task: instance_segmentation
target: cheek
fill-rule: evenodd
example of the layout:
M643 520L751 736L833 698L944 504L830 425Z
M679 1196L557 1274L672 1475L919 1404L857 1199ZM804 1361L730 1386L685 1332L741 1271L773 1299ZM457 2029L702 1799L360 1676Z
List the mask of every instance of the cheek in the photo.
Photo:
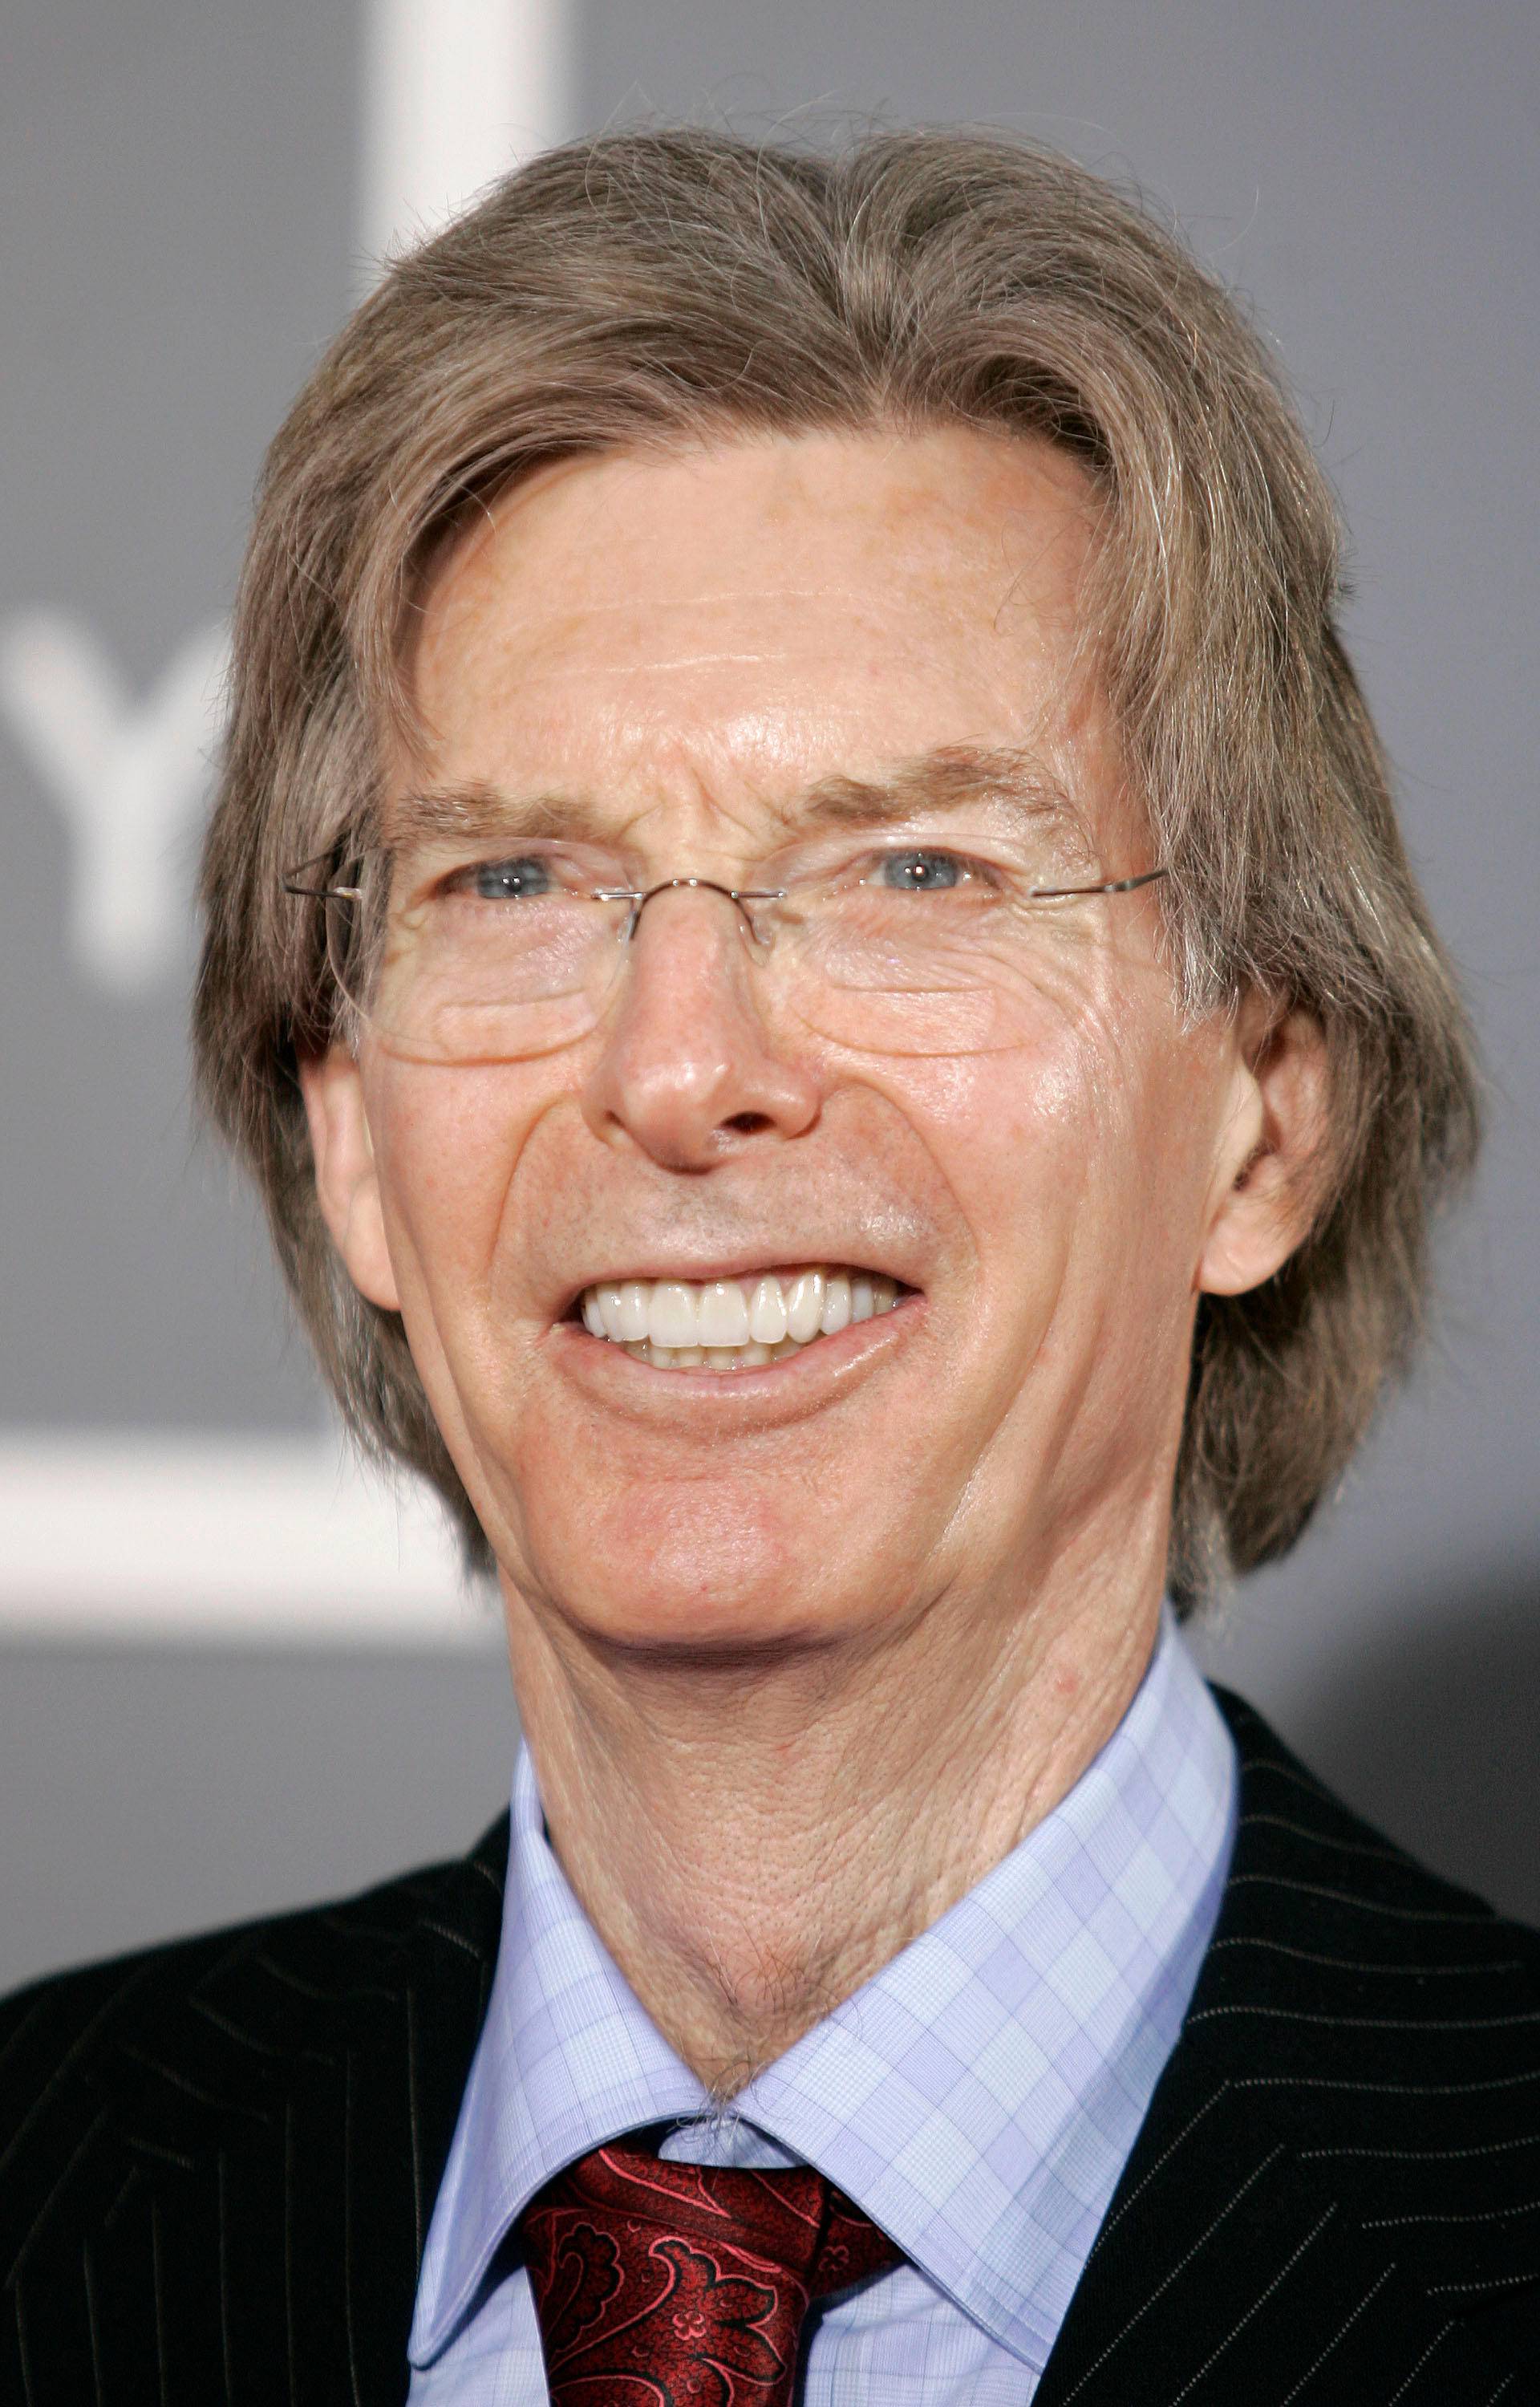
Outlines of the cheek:
M387 1237L412 1336L413 1303L429 1307L441 1332L485 1296L491 1283L509 1186L541 1102L526 1074L511 1066L459 1069L389 1061L382 1064L371 1087L369 1105Z
M993 1285L1005 1313L1052 1311L1081 1289L1125 1300L1154 1288L1184 1295L1191 1277L1194 1236L1211 1149L1206 1067L1200 1045L1137 1005L1149 998L1087 991L1043 993L1028 1040L1006 1051L907 1065L900 1105L943 1175L968 1230L986 1288Z
M1055 1018L1034 1042L1006 1049L911 1065L904 1077L901 1107L941 1173L985 1262L1034 1232L1040 1241L1046 1222L1073 1214L1122 1118L1122 1102L1088 1033Z

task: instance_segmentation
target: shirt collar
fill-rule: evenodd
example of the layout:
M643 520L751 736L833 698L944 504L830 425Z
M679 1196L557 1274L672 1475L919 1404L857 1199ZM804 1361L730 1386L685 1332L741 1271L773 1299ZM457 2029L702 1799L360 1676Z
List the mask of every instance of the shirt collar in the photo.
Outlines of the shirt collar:
M737 2109L852 2195L927 2275L1001 2343L1040 2371L1180 2029L1217 1915L1233 1839L1236 1779L1234 1743L1169 1617L1141 1686L1114 1735L1056 1808L947 1914L739 2095Z
M739 2094L733 2115L825 2172L885 2229L915 2266L1026 2364L1041 2368L1181 2022L1217 1914L1233 1833L1236 1759L1222 1718L1167 1615L1144 1680L1116 1732L1061 1803L955 1906ZM521 1746L514 1782L509 1877L494 1986L426 2248L408 2355L421 2366L442 2352L474 2303L505 2236L545 2180L593 2147L645 2124L712 2115L707 2091L657 2031L585 1916L545 1838L532 1764Z
M413 2365L425 2365L440 2353L473 2305L505 2236L537 2191L558 2171L604 2143L642 2125L709 2113L709 2093L657 2030L584 1913L548 1843L530 1750L521 1743L516 1761L503 1919L492 1990L429 2233L407 2352Z

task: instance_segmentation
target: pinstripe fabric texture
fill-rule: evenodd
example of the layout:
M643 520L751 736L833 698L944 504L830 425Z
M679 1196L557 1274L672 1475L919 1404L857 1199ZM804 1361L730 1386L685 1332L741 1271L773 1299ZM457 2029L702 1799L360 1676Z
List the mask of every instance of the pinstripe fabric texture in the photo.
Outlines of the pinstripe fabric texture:
M218 2402L372 2402L404 2399L406 2338L421 2249L491 1981L506 1859L505 1821L467 1859L341 1905L163 1948L44 1983L0 2006L0 2400L41 2407L212 2407Z
M1240 1755L1238 1832L1222 1912L1187 2016L1038 2386L1035 2407L1499 2407L1540 2402L1540 1941L1413 1865L1333 1801L1242 1703L1220 1698ZM489 1989L502 1916L505 1821L470 1857L350 1901L55 1978L0 2004L0 2401L33 2407L400 2407L407 2393L406 2341L424 2242Z
M521 1752L513 1802L508 1901L493 1997L432 2224L412 2338L412 2407L543 2407L548 2394L528 2275L503 2244L528 2202L560 2167L610 2138L677 2119L660 2144L664 2157L768 2169L812 2162L891 2235L906 2261L821 2310L811 2325L803 2407L857 2398L878 2407L1017 2407L1030 2399L1185 2013L1219 1908L1231 1844L1236 1771L1231 1735L1168 1617L1138 1691L1111 1738L1053 1812L945 1915L742 2091L725 2118L652 2023L584 1915L546 1840L531 1761Z
M1386 2407L1514 2407L1540 2397L1540 1987L1537 1939L1415 1865L1330 1798L1244 1703L1222 1698L1240 1753L1241 1813L1224 1904L1188 2016L1038 2392L1038 2407L1178 2407L1188 2400Z

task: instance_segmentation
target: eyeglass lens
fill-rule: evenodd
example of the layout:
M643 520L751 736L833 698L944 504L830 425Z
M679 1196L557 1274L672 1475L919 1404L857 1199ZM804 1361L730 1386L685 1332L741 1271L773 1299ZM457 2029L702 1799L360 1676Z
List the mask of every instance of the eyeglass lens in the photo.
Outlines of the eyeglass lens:
M450 1061L532 1058L578 1040L597 1024L649 905L670 895L668 940L680 940L679 910L734 915L750 971L773 990L776 1004L818 1034L860 1051L932 1057L1001 1049L1018 1042L1045 950L1095 942L1095 897L1111 891L1104 883L1045 895L1037 882L1044 869L973 861L938 846L892 848L850 874L797 880L772 896L678 877L643 890L573 889L536 858L495 863L435 887L386 872L328 896L328 947L333 973L347 1000L388 1047L415 1058Z

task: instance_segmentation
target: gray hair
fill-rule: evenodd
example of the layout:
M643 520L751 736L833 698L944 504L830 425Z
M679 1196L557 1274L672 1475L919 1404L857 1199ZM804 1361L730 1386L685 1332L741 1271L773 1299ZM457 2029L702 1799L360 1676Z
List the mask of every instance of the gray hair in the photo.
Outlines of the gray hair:
M330 1383L360 1440L427 1474L459 1519L473 1560L488 1551L428 1405L399 1321L355 1292L320 1218L295 1062L330 1043L342 1024L316 911L281 891L286 867L366 837L375 823L384 731L414 724L400 664L403 620L431 553L470 506L541 462L626 447L773 433L952 425L1045 437L1080 462L1097 498L1099 536L1086 625L1131 779L1169 876L1160 890L1184 1005L1202 1015L1254 986L1315 1015L1328 1048L1331 1134L1309 1234L1279 1274L1250 1294L1200 1300L1173 1503L1169 1581L1182 1605L1290 1546L1351 1456L1389 1377L1405 1367L1424 1317L1431 1216L1474 1162L1477 1088L1464 1011L1399 837L1382 752L1337 632L1342 551L1335 503L1263 347L1232 300L1143 209L1069 160L986 131L889 131L824 158L687 128L617 135L553 150L507 178L443 235L395 263L314 374L268 454L237 609L232 718L202 875L205 936L193 1027L202 1097L261 1187L282 1264Z

